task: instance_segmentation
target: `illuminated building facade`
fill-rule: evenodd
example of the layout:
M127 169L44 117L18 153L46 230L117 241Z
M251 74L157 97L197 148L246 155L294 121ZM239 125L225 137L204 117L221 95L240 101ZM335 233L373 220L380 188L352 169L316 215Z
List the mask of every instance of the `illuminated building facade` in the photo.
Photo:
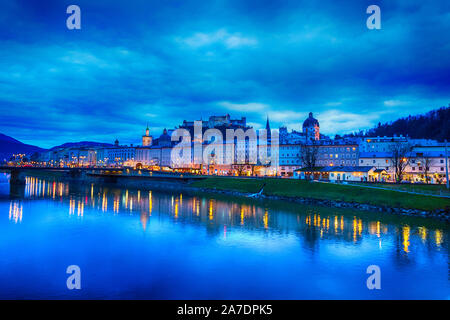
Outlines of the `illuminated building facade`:
M358 144L347 144L345 141L334 140L325 142L318 146L317 161L317 166L358 166L359 150Z
M408 165L406 166L403 178L405 181L414 182L446 183L445 158L445 145L436 141L420 139L408 139L405 137L397 137L389 138L385 137L383 138L370 138L366 139L366 143L362 145L364 149L369 151L360 152L359 157L359 166L365 166L369 165L381 169L386 170L389 176L388 181L393 181L395 172L392 162L392 155L389 151L389 146L393 144L395 140L389 139L395 139L401 142L411 144L412 150L408 156Z

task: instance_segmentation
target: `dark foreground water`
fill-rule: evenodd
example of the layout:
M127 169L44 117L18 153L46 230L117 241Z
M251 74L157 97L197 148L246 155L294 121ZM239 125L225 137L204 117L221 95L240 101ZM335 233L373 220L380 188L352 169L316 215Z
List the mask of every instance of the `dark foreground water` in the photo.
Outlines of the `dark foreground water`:
M205 299L352 299L411 298L450 299L449 262L449 230L447 225L419 218L413 219L379 214L319 207L315 208L280 202L271 202L211 195L194 195L108 188L99 186L76 186L29 177L26 187L11 190L5 176L0 174L0 298L71 298ZM369 265L378 265L381 270L381 290L369 290L366 285L367 275L366 270ZM70 265L78 265L81 270L81 290L68 290L66 268Z

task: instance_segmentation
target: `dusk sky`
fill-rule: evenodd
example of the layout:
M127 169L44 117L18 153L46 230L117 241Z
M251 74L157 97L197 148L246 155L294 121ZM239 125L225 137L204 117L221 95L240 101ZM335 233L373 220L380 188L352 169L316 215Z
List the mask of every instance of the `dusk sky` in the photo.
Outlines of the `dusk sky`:
M300 130L303 121L311 110L320 122L321 132L328 135L348 133L411 114L423 113L450 104L450 1L419 1L412 0L371 1L231 0L89 1L1 0L0 8L0 132L26 143L49 147L66 142L86 140L112 143L117 138L124 144L138 144L148 121L152 135L158 136L164 128L173 128L184 120L196 120L214 115L230 114L233 119L246 116L249 124L257 128L263 126L268 114L273 129L285 124L290 129ZM66 26L66 7L76 3L81 9L81 30L68 30ZM366 26L366 9L371 3L381 7L381 30L369 30Z

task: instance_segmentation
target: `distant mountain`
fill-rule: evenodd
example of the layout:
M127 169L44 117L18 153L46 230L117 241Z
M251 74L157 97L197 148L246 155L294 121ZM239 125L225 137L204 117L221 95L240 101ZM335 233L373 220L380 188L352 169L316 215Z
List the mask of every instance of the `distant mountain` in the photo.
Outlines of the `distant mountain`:
M0 133L0 163L11 158L13 154L25 154L28 156L30 156L36 152L41 152L46 150L36 146L25 144L13 138L6 135Z
M36 146L25 144L9 136L0 133L0 162L8 160L15 154L25 154L29 157L33 155L34 153L48 151L47 149L44 149ZM61 145L54 147L48 150L53 150L60 148L85 147L107 147L112 146L112 144L95 142L89 141L83 141L79 142L75 142L65 143Z
M65 148L84 147L108 147L113 146L112 144L96 142L88 141L83 141L79 142L72 142L61 144L63 145L56 146L50 149L50 150L54 150L60 148Z
M0 134L0 141L4 141L16 143L21 143L21 142L9 136L5 135L1 133Z
M439 109L433 110L425 114L410 116L393 121L384 123L380 123L375 127L371 129L357 133L355 133L345 136L358 136L367 137L403 135L414 139L418 139L422 138L443 141L446 139L450 142L450 105L447 107L443 107Z

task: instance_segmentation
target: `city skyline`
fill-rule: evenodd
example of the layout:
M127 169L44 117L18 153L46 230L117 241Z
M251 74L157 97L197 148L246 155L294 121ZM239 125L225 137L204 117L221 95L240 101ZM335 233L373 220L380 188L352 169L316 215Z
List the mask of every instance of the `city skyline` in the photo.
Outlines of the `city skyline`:
M194 1L156 3L143 1L130 4L78 1L82 14L82 30L67 30L66 25L66 3L31 1L26 8L20 7L17 1L3 1L2 8L0 46L2 50L0 81L0 131L23 142L46 148L68 142L87 140L111 143L117 138L124 144L138 143L148 121L151 135L159 135L163 128L174 128L185 119L192 120L230 113L234 117L247 116L248 125L263 129L268 114L273 129L285 125L290 129L301 130L301 124L311 111L320 122L323 133L330 136L371 128L379 122L387 122L411 114L419 114L448 105L450 88L450 61L447 41L443 35L450 32L449 14L450 5L442 0L431 7L417 1L390 3L381 2L382 30L368 30L366 26L366 9L371 3L290 1L279 4L257 1L218 1L205 3Z
M449 300L450 198L450 1L389 0L136 0L132 1L108 0L0 0L0 300L63 300L144 301L147 313L163 314L166 319L203 318L288 318L302 310L297 301L328 300Z

